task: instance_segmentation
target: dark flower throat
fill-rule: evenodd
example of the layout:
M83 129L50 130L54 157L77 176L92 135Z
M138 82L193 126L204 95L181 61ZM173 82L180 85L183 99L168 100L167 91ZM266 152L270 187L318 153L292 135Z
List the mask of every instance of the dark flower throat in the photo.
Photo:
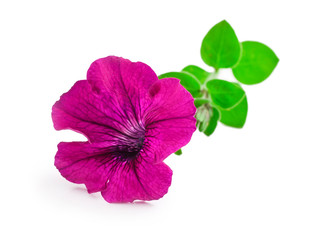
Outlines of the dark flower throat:
M143 129L136 129L136 130L125 135L119 137L115 152L116 156L116 159L121 162L128 162L133 160L136 159L143 147L145 138L145 130Z

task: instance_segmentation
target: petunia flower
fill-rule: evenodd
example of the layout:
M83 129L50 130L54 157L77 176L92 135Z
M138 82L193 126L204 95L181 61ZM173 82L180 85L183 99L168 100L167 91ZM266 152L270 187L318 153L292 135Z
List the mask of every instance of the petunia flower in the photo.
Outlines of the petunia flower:
M196 111L191 94L181 85L178 79L172 78L167 78L159 80L153 70L145 64L140 62L134 62L118 57L111 56L94 61L87 72L87 80L79 81L55 103L52 109L52 119L56 130L70 129L83 134L89 140L85 142L62 142L58 144L58 149L55 159L55 165L63 177L72 182L85 185L89 193L100 191L105 200L109 202L131 202L135 200L157 200L166 194L171 183L172 171L163 161L168 156L188 143L196 128L194 115Z

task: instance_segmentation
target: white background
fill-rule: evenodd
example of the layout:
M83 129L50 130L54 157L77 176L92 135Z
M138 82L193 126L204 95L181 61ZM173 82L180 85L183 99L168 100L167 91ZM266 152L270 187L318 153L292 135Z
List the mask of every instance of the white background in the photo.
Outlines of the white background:
M7 1L0 2L0 57L1 79L0 92L1 116L0 120L1 152L0 179L1 184L0 213L1 222L0 239L218 239L222 240L235 239L263 240L268 239L325 239L325 217L324 90L325 48L324 25L325 19L322 1L202 1L64 1ZM85 139L76 133L66 131L56 132L53 128L50 115L52 106L61 94L69 90L76 80L85 79L87 69L93 60L110 55L115 55L147 63L159 74L169 71L177 71L189 64L195 64L208 69L200 58L200 44L207 31L215 24L224 19L232 25L240 41L253 40L263 42L272 48L281 60L271 77L261 84L253 86L244 86L248 96L249 110L246 126L239 130L219 125L214 135L208 138L196 131L181 157L171 156L165 161L174 171L173 182L167 195L160 200L145 203L123 204L107 204L99 194L88 195L83 185L75 185L63 179L53 164L58 142ZM227 80L232 80L230 72L221 73Z

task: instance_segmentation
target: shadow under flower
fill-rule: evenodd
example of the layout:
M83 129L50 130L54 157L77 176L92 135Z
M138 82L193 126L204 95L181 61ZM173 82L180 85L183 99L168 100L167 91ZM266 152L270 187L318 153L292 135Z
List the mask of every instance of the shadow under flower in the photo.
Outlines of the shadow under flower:
M153 205L152 203L140 200L136 200L133 202L117 203L112 203L110 204L117 205L133 206L149 207L152 207Z
M152 203L140 200L135 200L134 202L116 203L111 203L114 205L119 205L124 206L122 205L131 206L142 206L146 207L153 206L153 204ZM80 185L81 186L75 186L72 188L71 189L72 192L84 193L88 193L87 189L84 187ZM101 198L101 196L100 192L95 193L88 194L91 198L95 198L96 199Z

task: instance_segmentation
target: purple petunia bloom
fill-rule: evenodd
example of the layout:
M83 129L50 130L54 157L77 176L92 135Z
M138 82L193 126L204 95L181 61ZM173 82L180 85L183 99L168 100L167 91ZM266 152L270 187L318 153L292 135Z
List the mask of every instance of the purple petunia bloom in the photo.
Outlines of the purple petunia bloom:
M64 178L72 182L85 184L89 193L101 191L103 198L109 202L131 202L135 200L157 200L166 194L171 183L172 171L162 160L188 143L196 128L194 115L196 110L193 103L193 98L189 92L182 87L178 79L170 78L158 80L157 76L149 66L140 62L132 62L122 58L110 56L96 61L89 68L86 80L79 81L53 105L52 116L55 130L70 129L83 134L87 137L88 142L61 142L58 146L58 151L55 157L55 165Z

